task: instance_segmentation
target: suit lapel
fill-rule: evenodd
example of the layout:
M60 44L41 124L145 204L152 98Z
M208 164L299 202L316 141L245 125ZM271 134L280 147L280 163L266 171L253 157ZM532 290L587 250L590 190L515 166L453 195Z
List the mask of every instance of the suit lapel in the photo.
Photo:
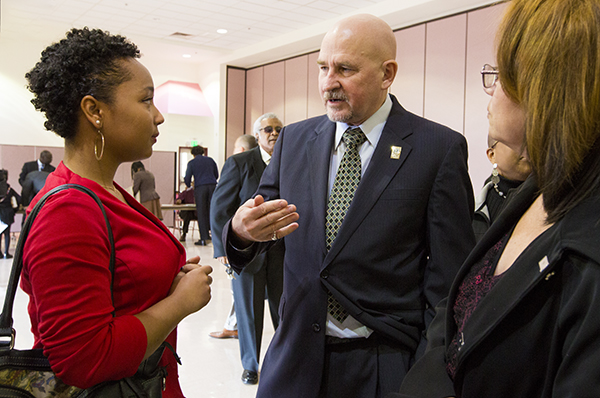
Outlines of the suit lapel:
M315 240L321 247L323 254L326 254L325 237L325 214L327 206L328 194L328 180L332 149L335 137L335 123L327 121L318 126L313 137L308 140L306 156L308 160L310 175L310 192L315 220L314 224L318 230L316 233L319 238Z
M253 153L252 158L252 166L253 168L256 172L259 178L261 177L266 167L266 165L262 159L260 149L258 146L252 149Z
M392 96L393 106L365 174L358 187L353 200L323 265L323 269L329 264L349 239L375 204L390 182L394 177L411 152L411 147L403 140L413 133L405 111ZM396 158L391 155L391 146L402 147L400 157Z

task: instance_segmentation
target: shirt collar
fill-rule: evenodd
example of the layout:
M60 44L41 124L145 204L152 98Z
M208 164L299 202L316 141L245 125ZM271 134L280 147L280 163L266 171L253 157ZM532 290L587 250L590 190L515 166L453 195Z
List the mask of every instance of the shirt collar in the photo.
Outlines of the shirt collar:
M261 157L264 163L268 165L270 161L271 157L271 155L269 155L259 144L259 146Z
M390 96L386 94L386 99L381 107L368 119L362 124L358 126L351 126L354 127L360 127L367 138L367 140L372 146L376 146L386 121L392 109L392 102ZM337 149L342 141L343 134L350 126L348 124L341 122L336 122L335 149Z

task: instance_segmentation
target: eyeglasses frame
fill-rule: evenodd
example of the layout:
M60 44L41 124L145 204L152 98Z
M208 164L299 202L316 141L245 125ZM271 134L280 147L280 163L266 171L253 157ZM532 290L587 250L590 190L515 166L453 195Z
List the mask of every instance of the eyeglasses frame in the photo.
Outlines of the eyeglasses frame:
M265 131L266 132L264 133L271 134L274 132L280 133L283 127L277 126L276 127L270 126L266 126L261 128L260 127L259 131L262 131L269 127L273 129L270 133ZM277 128L279 128L279 131L277 131Z
M495 86L499 78L499 73L498 68L488 64L485 64L480 72L482 76L482 83L485 90L488 90ZM493 80L491 84L487 85L486 84L486 78L489 74L493 76Z

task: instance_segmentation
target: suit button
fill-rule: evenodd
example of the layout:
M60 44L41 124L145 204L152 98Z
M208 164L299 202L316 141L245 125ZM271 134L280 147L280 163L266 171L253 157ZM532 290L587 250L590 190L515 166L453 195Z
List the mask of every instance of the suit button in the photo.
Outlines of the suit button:
M327 279L329 275L328 273L329 272L325 270L325 272L324 270L321 274L321 276L323 279Z
M312 326L314 332L320 332L321 328L319 324L318 323L314 323Z

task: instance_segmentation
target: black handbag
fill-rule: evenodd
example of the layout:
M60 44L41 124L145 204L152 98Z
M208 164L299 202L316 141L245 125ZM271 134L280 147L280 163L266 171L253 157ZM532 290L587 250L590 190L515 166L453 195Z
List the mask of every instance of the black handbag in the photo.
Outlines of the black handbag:
M86 389L82 389L64 384L54 373L42 349L20 350L14 349L15 335L12 314L14 301L23 264L23 248L33 221L49 196L66 189L77 189L89 195L96 201L106 221L109 241L111 246L110 265L111 274L114 280L115 252L113 234L103 205L98 197L88 188L74 184L65 184L52 189L40 199L27 218L21 232L13 260L12 268L0 321L0 397L37 398L52 397L56 398L67 397L90 398L99 397L160 398L165 387L167 373L165 368L158 365L166 346L171 350L179 363L179 359L170 345L165 342L148 358L142 362L134 376L115 381L107 381Z

